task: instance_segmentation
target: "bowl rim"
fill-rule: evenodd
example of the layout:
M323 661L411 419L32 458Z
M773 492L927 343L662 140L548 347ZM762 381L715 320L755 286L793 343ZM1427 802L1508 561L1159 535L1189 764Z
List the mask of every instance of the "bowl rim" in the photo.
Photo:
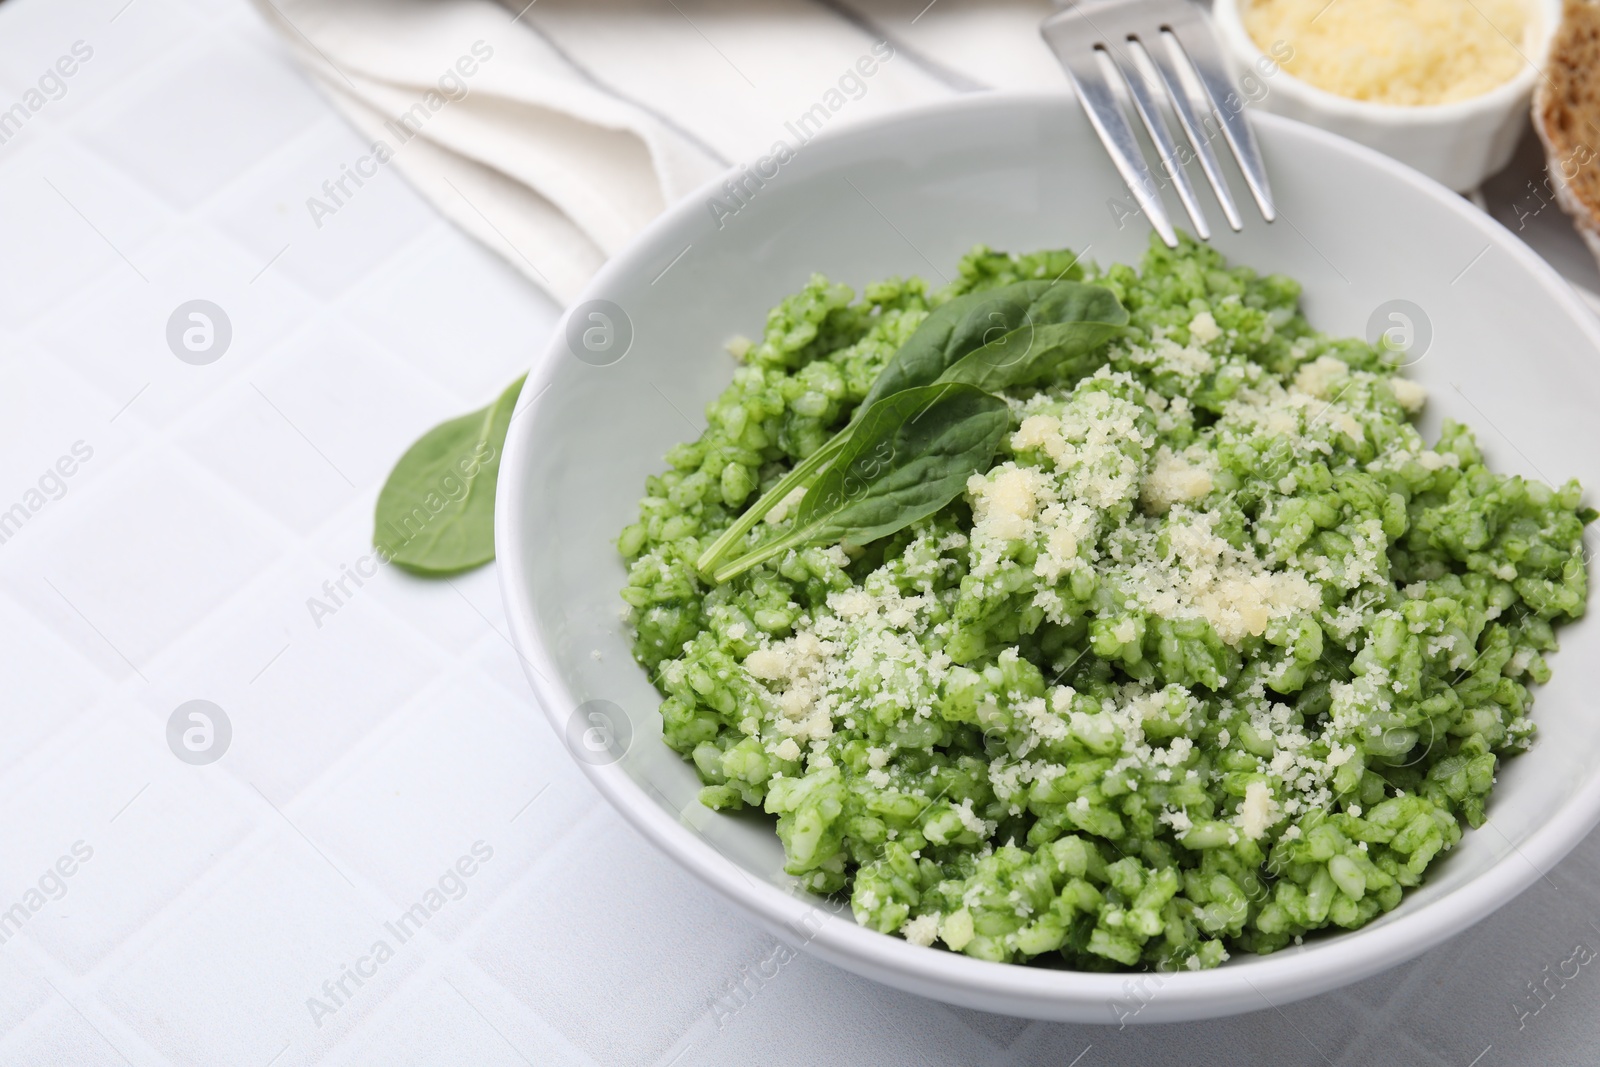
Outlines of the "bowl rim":
M1036 1018L1105 1023L1108 1006L1128 996L1131 972L1095 973L984 961L875 932L809 895L791 894L740 867L677 818L624 769L627 759L597 766L569 755L606 799L637 831L696 878L770 931L786 931L808 950L857 973L948 1002L985 1003L990 1010ZM1220 1017L1273 1007L1334 989L1410 960L1491 914L1541 878L1600 822L1600 773L1593 773L1554 815L1519 845L1502 835L1509 849L1480 875L1413 912L1265 956L1241 955L1220 968L1161 974L1160 1009L1128 1018L1149 1023ZM532 592L519 550L526 535L521 518L529 489L530 441L540 414L512 420L499 471L495 531L500 583L513 643L538 703L559 738L566 727L562 710L576 706L554 659L537 635ZM1253 120L1285 136L1318 141L1434 198L1538 279L1600 353L1600 321L1560 275L1510 231L1447 187L1375 150L1296 120L1256 110ZM609 259L566 308L526 379L515 410L533 407L551 383L563 357L566 324L572 308L606 293L625 276L652 273L658 239L695 214L739 168L737 163L670 206ZM819 134L811 144L869 140L882 128L952 112L1075 107L1071 91L995 91L958 96L871 117Z
M1443 126L1495 112L1509 111L1519 106L1535 87L1561 19L1563 0L1521 0L1542 18L1538 46L1515 76L1471 98L1439 104L1399 105L1343 97L1290 74L1263 52L1243 23L1241 9L1253 0L1212 0L1213 23L1236 60L1250 66L1264 59L1278 67L1271 79L1283 79L1284 90L1299 97L1302 102L1332 116L1401 128Z

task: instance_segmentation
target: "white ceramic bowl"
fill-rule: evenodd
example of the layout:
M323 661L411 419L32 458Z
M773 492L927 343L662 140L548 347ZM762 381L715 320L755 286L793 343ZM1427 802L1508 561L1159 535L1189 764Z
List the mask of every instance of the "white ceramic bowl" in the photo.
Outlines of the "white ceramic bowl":
M636 829L750 918L835 964L904 989L983 1010L1062 1020L1110 1022L1128 977L989 963L875 933L798 889L781 871L781 846L765 817L716 815L699 806L694 770L661 742L657 695L631 656L617 596L626 574L613 546L668 447L699 434L702 407L725 387L735 367L721 346L732 334L758 335L767 309L817 271L854 285L893 274L946 272L976 242L1016 251L1069 245L1103 262L1138 260L1149 234L1141 224L1109 209L1127 194L1071 96L981 94L859 125L813 141L721 226L707 204L720 182L670 209L600 271L530 374L505 447L498 491L497 546L509 621L540 705L598 788ZM1600 485L1600 329L1566 284L1514 236L1457 196L1383 156L1301 124L1264 114L1256 122L1282 213L1278 221L1219 236L1217 246L1236 262L1303 280L1307 315L1319 328L1360 335L1380 304L1404 298L1427 310L1433 342L1411 373L1432 390L1423 430L1436 433L1442 415L1471 422L1498 469ZM1553 681L1538 697L1539 744L1501 769L1489 827L1472 832L1395 911L1357 932L1338 933L1265 957L1242 956L1215 970L1146 978L1141 1023L1241 1013L1321 992L1392 966L1461 931L1516 895L1578 842L1600 816L1600 741L1591 700L1600 629L1586 621L1565 630Z
M1477 97L1443 105L1404 107L1355 100L1333 94L1291 76L1266 57L1244 27L1240 12L1251 0L1213 0L1213 20L1240 76L1255 79L1244 82L1245 96L1259 108L1294 118L1342 135L1394 157L1455 190L1469 192L1506 165L1527 125L1531 95L1561 13L1561 0L1526 0L1538 20L1532 48L1517 42L1529 61L1513 79Z

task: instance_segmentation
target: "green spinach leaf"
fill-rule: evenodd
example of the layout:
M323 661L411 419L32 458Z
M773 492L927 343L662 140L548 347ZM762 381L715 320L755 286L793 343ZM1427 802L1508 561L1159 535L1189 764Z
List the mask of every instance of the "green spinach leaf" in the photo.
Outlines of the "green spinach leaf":
M743 512L699 557L695 564L702 575L711 576L717 565L762 518L796 489L808 483L844 445L866 411L879 400L909 388L931 384L964 355L985 343L985 332L998 328L1007 333L1023 320L1031 303L1053 286L1049 281L1031 280L958 296L932 311L882 369L857 408L850 423L812 455L808 456Z
M992 392L1048 379L1069 383L1089 374L1100 364L1099 350L1122 331L1129 321L1129 314L1109 288L1072 282L1056 283L1030 303L1014 327L1006 329L1009 318L998 309L987 311L994 325L983 333L984 343L961 356L940 375L938 381L967 383Z
M934 383L965 355L1022 328L1030 321L1030 308L1057 284L1076 285L1036 280L1010 284L989 290L965 294L937 307L889 360L865 396L858 411L864 411L877 400L908 388Z
M710 578L719 562L775 507L797 489L805 485L819 472L826 467L849 440L855 425L853 421L809 456L802 460L770 489L738 516L730 526L702 552L696 561L696 567L702 576Z
M986 390L998 390L1064 371L1074 379L1092 371L1095 353L1127 324L1128 314L1110 289L1073 281L1030 280L966 294L937 307L885 365L848 424L816 452L804 459L749 507L702 552L695 565L708 578L763 517L798 488L809 483L846 446L867 411L878 402L906 390L940 381L972 384Z
M410 447L393 468L377 499L373 545L387 560L416 573L431 576L446 576L476 567L494 559L494 504L502 447L524 379L519 378L486 408L435 426Z
M720 583L793 548L843 541L862 545L893 533L942 508L963 491L970 476L987 468L1009 426L1009 410L1003 400L967 384L944 383L906 389L875 402L855 424L848 440L801 500L790 530L717 569L712 578Z

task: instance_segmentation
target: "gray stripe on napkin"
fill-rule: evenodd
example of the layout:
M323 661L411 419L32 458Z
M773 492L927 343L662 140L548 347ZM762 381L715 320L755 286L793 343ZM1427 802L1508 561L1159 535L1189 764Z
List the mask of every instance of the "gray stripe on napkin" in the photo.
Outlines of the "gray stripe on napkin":
M896 54L903 56L930 76L952 89L961 92L974 92L987 90L991 87L929 56L886 31L880 24L839 0L811 0L815 4L832 12L873 38L887 41L894 47Z

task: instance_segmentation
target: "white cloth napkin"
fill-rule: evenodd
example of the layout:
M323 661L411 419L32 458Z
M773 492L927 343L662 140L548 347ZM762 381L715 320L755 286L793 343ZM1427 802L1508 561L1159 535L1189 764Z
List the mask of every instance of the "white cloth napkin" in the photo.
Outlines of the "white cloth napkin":
M1037 34L1050 0L621 0L255 0L320 86L374 145L374 154L320 198L330 215L376 167L394 165L445 214L563 303L571 299L602 262L667 205L737 163L754 161L783 143L792 149L817 132L918 102L978 89L1061 87L1064 77Z

